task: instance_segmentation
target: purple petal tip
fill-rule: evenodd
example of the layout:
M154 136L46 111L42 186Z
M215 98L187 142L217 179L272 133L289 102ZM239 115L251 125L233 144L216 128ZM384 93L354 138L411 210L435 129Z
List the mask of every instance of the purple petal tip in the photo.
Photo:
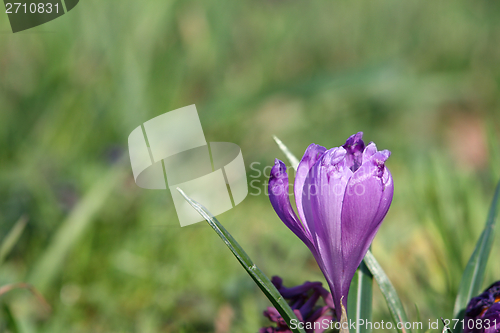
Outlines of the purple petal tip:
M362 141L363 132L359 132L353 135L352 135L347 139L345 144L342 146L346 151L346 164L352 171L356 171L362 163L362 159L363 153L365 149L365 144L363 140Z
M286 166L281 160L277 159L275 159L275 163L271 170L270 177L271 179L275 178L279 179L287 177Z
M351 151L361 151L363 150L365 145L363 139L362 141L363 132L359 132L357 133L352 135L348 138L343 146L346 150Z

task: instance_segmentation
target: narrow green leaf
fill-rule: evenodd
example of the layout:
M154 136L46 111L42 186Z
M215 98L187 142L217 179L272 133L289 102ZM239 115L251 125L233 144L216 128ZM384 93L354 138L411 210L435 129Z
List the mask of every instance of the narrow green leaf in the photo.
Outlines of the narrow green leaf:
M287 303L266 275L256 266L242 248L231 235L207 209L197 202L188 197L180 188L176 188L179 192L188 202L209 224L229 248L233 254L251 277L278 311L290 328L292 332L305 333L303 329L298 328L296 325L291 325L292 319L297 324L299 321ZM291 327L297 327L294 329Z
M348 311L350 320L356 323L354 333L364 333L371 332L371 329L365 325L358 325L361 323L371 322L372 316L372 298L373 276L368 269L364 262L362 262L359 267L351 283L348 300Z
M285 155L294 169L296 171L299 163L299 161L295 156L279 138L275 136L273 136L273 138L279 147Z
M420 312L418 307L416 303L415 306L417 320L417 324L418 323L422 323ZM423 324L422 327L418 326L418 324L417 325L417 332L415 333L422 333L423 331L422 332L423 328Z
M371 252L372 251L368 251L364 258L364 262L372 274L380 289L386 301L394 322L398 331L401 332L411 333L411 329L398 328L398 322L400 327L404 327L404 323L409 322L403 306L395 289L387 276Z
M2 264L5 258L10 252L14 246L17 242L23 231L26 225L28 220L27 216L23 215L18 220L3 240L0 246L0 264Z
M454 307L454 318L461 320L464 316L465 309L470 299L478 294L479 294L483 280L486 264L492 247L494 235L494 228L498 209L498 202L500 195L500 181L497 185L493 199L490 208L487 220L485 226L472 254L467 264L460 283L459 288Z
M3 311L5 319L5 323L6 327L10 332L14 333L18 333L20 332L16 319L12 313L11 309L10 308L7 304L3 304Z

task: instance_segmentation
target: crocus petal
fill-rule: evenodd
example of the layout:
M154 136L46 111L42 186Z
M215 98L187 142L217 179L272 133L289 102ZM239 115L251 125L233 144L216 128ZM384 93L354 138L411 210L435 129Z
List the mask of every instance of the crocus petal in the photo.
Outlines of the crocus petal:
M302 201L302 195L304 183L312 166L318 161L325 152L326 148L319 145L313 144L309 145L304 154L297 168L294 184L294 195L299 216L304 225L306 232L310 234L310 232L305 221L305 217L303 212Z
M329 149L311 169L304 185L302 198L305 220L309 228L314 243L320 257L316 259L326 278L332 292L337 318L341 317L340 299L342 295L341 282L344 275L341 268L343 263L341 236L341 217L342 201L347 183L353 173L345 164L346 150L341 147Z
M330 310L334 309L329 305L333 305L331 301L331 294L322 286L321 282L311 282L307 281L303 284L299 286L288 288L284 287L282 279L277 276L273 276L272 281L282 296L288 303L300 322L304 324L305 332L310 333L319 332L323 332L323 329L318 330L314 324L321 320L326 320L329 322L333 317ZM275 327L265 327L260 330L261 333L276 332L291 332L286 324L275 308L268 308L263 314L278 325ZM316 304L320 298L326 301L326 306Z
M478 296L472 298L469 302L465 312L466 316L471 317L469 318L474 318L478 316L493 304L495 299L494 298L488 291L484 292Z
M484 315L483 320L483 325L486 325L486 323L489 323L489 327L485 326L484 333L499 333L500 331L500 303L498 302L492 305ZM489 320L489 322L487 321L485 320Z
M298 219L290 203L288 191L289 186L288 183L288 177L285 164L277 158L275 164L271 170L271 173L268 187L270 200L273 207L279 217L292 232L296 235L311 249L312 247L312 243L308 234L307 235L304 228Z
M331 315L321 315L320 317L316 319L316 322L323 323L326 321L326 322L330 323L333 318ZM328 328L328 325L321 325L320 328L315 330L315 333L321 333L325 332Z
M365 148L365 145L362 139L363 132L358 132L348 138L343 146L346 151L346 166L350 168L353 172L357 170L362 163L362 155Z
M268 317L271 321L278 323L282 318L276 308L272 307L268 307L266 311L263 312L264 316Z
M497 281L489 287L481 294L472 298L469 302L465 311L464 333L500 333L500 281Z
M494 283L484 292L487 292L491 294L494 298L500 297L500 281L498 281Z
M334 306L333 299L331 293L329 293L324 289L323 288L321 297L322 297L324 301L327 306L333 309L335 309L335 304Z
M294 309L293 311L297 317L297 318L300 322L304 322L304 319L299 309ZM286 323L285 324L286 326Z
M347 297L350 283L357 268L363 259L379 227L389 208L393 195L393 187L392 176L384 164L390 153L386 151L373 153L374 144L370 144L363 155L363 163L350 179L347 185L342 207L341 222L342 251L343 259L342 269L343 273L342 290L342 295Z
M327 306L323 306L325 307L320 307L315 310L309 317L308 319L310 322L314 322L321 321L321 320L320 317L324 315L330 308ZM315 332L319 332L317 329ZM325 330L321 331L322 332ZM318 320L319 318L320 320ZM331 316L330 317L331 319Z
M289 288L283 287L279 288L278 290L283 297L287 298L291 298L307 292L312 289L314 289L322 286L321 282L305 282L304 284L294 287Z
M300 312L306 314L310 314L314 308L316 304L316 303L320 297L320 292L316 290L315 290L311 296L307 300L300 308Z

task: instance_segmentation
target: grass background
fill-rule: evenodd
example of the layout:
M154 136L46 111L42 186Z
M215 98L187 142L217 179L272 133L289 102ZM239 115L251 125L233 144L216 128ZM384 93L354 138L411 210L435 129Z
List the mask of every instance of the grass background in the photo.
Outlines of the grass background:
M363 130L365 139L393 152L387 164L394 176L395 194L391 209L374 242L373 252L395 285L413 320L417 304L423 321L450 318L459 279L482 228L500 169L500 3L489 1L461 2L448 0L436 2L404 1L307 2L284 0L236 2L222 1L175 1L85 0L69 13L50 23L12 35L6 14L0 14L0 238L4 238L22 215L29 218L25 230L0 266L0 285L27 280L35 286L54 308L48 314L27 291L15 290L2 297L2 329L9 325L9 314L16 320L18 332L256 332L266 321L260 314L269 303L210 228L203 223L180 229L169 193L140 189L134 183L128 159L127 137L134 128L148 119L185 105L196 104L207 140L234 142L241 147L252 186L246 200L218 218L266 274L283 276L286 286L309 280L325 281L306 247L279 221L262 190L274 157L285 159L271 138L275 133L299 156L312 141L327 147L340 146L349 135ZM485 285L500 279L499 245L496 241L486 276ZM376 290L374 302L374 321L390 319L383 299Z

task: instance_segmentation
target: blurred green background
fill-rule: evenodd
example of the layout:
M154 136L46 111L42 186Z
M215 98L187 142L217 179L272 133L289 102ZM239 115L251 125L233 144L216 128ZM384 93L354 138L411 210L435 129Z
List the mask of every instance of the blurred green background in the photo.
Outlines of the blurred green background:
M135 186L128 158L127 137L135 127L159 114L195 103L208 141L232 141L241 147L251 185L249 195L240 205L218 217L267 276L280 275L287 286L324 278L306 247L279 221L264 192L267 171L276 157L286 159L271 138L274 133L299 156L312 141L327 147L340 146L350 134L363 130L365 139L393 152L387 164L393 173L395 188L394 202L373 244L373 252L393 282L413 320L417 304L423 321L450 318L459 279L486 219L495 183L500 177L500 1L378 1L322 2L279 0L237 2L223 1L177 1L83 0L71 12L45 25L12 35L6 14L0 14L0 241L15 227L25 226L10 250L5 241L0 249L0 285L23 281L32 283L53 307L50 313L27 290L13 290L1 297L1 330L13 332L218 332L255 332L267 322L261 312L270 304L216 235L204 222L180 229L169 192L145 190ZM495 242L484 285L500 279L500 242ZM384 300L375 286L373 321L390 319Z

